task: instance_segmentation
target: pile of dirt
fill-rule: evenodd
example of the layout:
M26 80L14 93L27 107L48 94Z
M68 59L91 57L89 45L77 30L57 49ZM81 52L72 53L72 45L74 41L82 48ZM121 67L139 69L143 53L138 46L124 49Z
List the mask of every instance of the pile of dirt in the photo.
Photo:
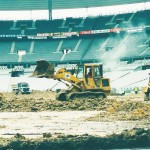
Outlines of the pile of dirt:
M53 92L48 92L34 91L30 94L22 94L24 95L19 94L17 95L13 93L3 93L3 97L1 101L1 104L0 111L11 112L25 112L40 111L44 111L49 109L49 105L50 101L54 101L55 97L55 93Z
M107 105L111 105L112 102L109 99L109 103L105 98L104 100L100 99L80 99L76 99L72 101L63 101L55 100L56 94L57 93L49 91L45 92L35 91L28 95L16 95L12 93L3 93L2 104L2 108L1 106L0 111L12 111L17 112L21 111L25 112L36 111L47 111L47 110L51 111L55 111L74 110L99 110L106 109L107 107Z
M45 133L43 134L43 138L37 139L25 139L25 137L19 134L15 134L14 138L8 139L0 139L0 149L4 149L23 150L28 150L32 149L41 150L53 149L58 150L78 150L76 149L85 150L92 150L107 149L111 149L118 148L116 149L127 148L150 148L150 142L149 144L150 138L150 128L149 130L145 130L140 128L133 128L135 129L127 130L124 131L120 134L115 134L105 137L99 137L91 136L87 134L78 136L79 135L66 135L58 134L53 136L49 133Z
M120 121L141 120L145 120L150 121L150 103L148 102L141 101L137 100L136 102L134 95L132 98L132 96L128 97L124 97L124 99L120 99L122 98L120 97L111 98L105 102L108 103L103 106L107 106L105 108L105 110L104 107L100 110L104 110L106 111L101 112L97 115L87 119L87 121Z
M150 103L148 102L144 102L143 97L143 95L139 95L119 96L111 96L106 99L95 98L77 99L70 101L63 101L55 100L56 94L55 92L47 91L43 92L37 91L33 91L31 94L27 95L16 95L12 93L4 93L0 95L0 111L11 112L33 112L48 111L52 111L83 110L94 110L101 111L99 115L93 117L88 119L88 121L108 121L119 120L123 121L128 120L140 120L144 119L146 120L150 120Z
M22 134L17 134L12 138L0 138L0 149L26 150L30 149L43 150L51 149L60 150L74 150L78 149L83 150L96 150L110 148L108 149L116 148L120 149L121 148L150 148L150 129L145 129L144 124L149 124L150 120L150 102L145 102L143 96L139 94L137 95L112 96L105 99L95 98L78 99L67 101L59 101L55 99L56 95L56 92L46 91L42 92L38 91L34 91L28 95L16 95L12 93L0 93L0 112L30 112L53 111L61 111L84 110L89 111L91 110L98 111L99 114L86 119L86 121L104 121L108 122L121 121L142 121L140 128L135 128L130 130L126 130L119 134L115 134L103 137L94 136L86 134L84 135L65 135L59 134L43 133L43 138L33 139L26 139ZM0 126L0 128L4 128L4 126Z

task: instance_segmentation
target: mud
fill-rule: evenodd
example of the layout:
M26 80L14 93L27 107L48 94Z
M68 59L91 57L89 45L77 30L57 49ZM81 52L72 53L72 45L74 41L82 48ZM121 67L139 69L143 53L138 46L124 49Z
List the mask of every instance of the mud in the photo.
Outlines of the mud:
M131 130L126 130L124 131L120 134L114 134L110 136L102 137L91 136L87 134L81 135L83 136L72 135L68 135L66 136L62 134L55 134L57 135L53 136L50 134L43 134L43 137L39 139L34 140L36 139L29 140L20 134L16 134L12 139L0 139L0 149L22 150L46 150L50 149L55 150L90 150L109 149L113 149L132 148L143 149L144 146L146 150L150 148L150 142L149 144L150 138L150 130L147 130L135 128Z
M144 95L140 94L132 94L121 96L110 96L106 99L78 99L71 101L59 101L55 99L56 93L50 91L42 92L38 91L34 91L28 95L16 95L12 93L0 93L0 106L1 120L0 129L1 133L0 144L0 149L43 149L60 149L64 150L71 149L87 149L92 150L103 149L110 148L108 149L119 148L150 148L150 101L144 101ZM26 127L30 126L30 132L24 128L22 124L25 124ZM39 118L30 113L39 114ZM46 114L46 117L42 116L42 112ZM36 127L35 130L31 127ZM30 119L31 115L33 118ZM17 114L19 115L17 119Z

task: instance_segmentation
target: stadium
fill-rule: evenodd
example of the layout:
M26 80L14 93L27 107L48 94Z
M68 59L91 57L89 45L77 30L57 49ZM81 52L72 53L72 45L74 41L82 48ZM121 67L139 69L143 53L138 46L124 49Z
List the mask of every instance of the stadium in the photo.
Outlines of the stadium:
M74 110L82 110L91 111L88 117L82 114L81 118L91 118L95 121L93 116L100 113L99 120L99 125L109 120L100 118L102 112L92 112L95 110L101 110L97 104L90 104L86 107L76 107L77 102L72 102L66 106L64 102L59 102L51 103L55 108L45 106L45 104L49 105L48 99L52 100L55 98L48 95L47 91L52 91L51 95L58 90L67 88L66 82L58 83L56 80L44 78L35 78L31 77L37 65L37 61L46 61L53 65L55 71L61 68L72 69L79 65L83 65L88 64L92 65L97 64L102 64L104 77L109 78L111 87L111 93L115 97L107 97L110 104L106 103L107 107L101 109L114 115L121 108L128 113L127 106L130 103L133 110L130 115L130 119L122 119L118 117L116 121L132 121L136 120L139 123L126 122L124 128L117 122L115 128L111 129L111 125L105 124L103 130L99 131L97 126L93 133L84 123L83 128L88 128L88 130L79 132L79 139L88 142L90 150L92 137L87 137L86 133L90 136L109 135L107 130L110 126L110 134L123 131L119 138L124 137L123 133L128 135L127 139L122 139L128 141L122 145L116 144L111 145L111 137L107 139L93 139L97 141L96 146L92 149L111 148L129 148L150 147L147 141L150 141L150 125L148 122L150 119L150 109L149 102L143 102L142 88L147 86L149 81L150 57L150 0L125 0L121 1L117 0L91 0L93 1L85 0L81 1L65 0L42 0L14 0L0 1L0 90L1 94L0 100L1 112L20 112L25 111L26 105L31 107L31 109L27 108L27 112L35 112L59 110L57 112L68 109L71 116ZM49 130L39 128L40 132L36 129L31 132L22 128L21 132L9 129L5 130L5 119L1 118L0 119L4 124L0 125L0 137L17 137L16 142L24 139L24 136L44 135L49 138L53 137L53 128ZM34 103L28 104L24 104L23 102L15 101L20 99L25 101L30 98L25 95L13 95L12 90L12 85L20 82L27 82L30 86L30 90L34 92L29 95L33 96L30 100L34 100ZM116 98L125 100L133 99L136 103L122 102L126 104L126 109L120 105ZM10 141L10 145L5 147L0 141L0 147L10 149L14 142ZM77 133L73 131L68 132L72 140ZM55 111L48 117L60 116ZM138 95L134 95L134 88L138 87ZM145 139L144 145L140 145L141 137ZM68 137L64 136L67 140L67 147L62 149L68 149L69 145ZM36 98L45 100L43 105L39 100L37 103ZM141 135L138 142L137 134L146 134L146 137ZM83 146L80 142L81 149L89 149L85 145ZM57 142L53 145L58 149L60 148ZM144 120L144 128L139 122ZM13 149L22 147L19 144ZM42 148L47 149L50 144ZM77 147L71 145L72 148L77 149ZM9 105L3 100L9 101ZM56 108L59 105L64 108ZM79 115L75 111L74 116ZM63 133L61 129L56 131ZM26 118L31 118L26 116L20 114ZM140 116L133 117L133 114ZM77 118L70 118L74 121ZM45 141L40 142L41 146ZM101 146L98 143L103 141ZM135 143L130 147L131 142ZM111 107L112 101L115 103ZM125 133L124 129L129 130ZM13 113L11 118L15 117ZM133 138L130 142L128 139ZM39 98L35 96L39 94ZM33 105L37 105L36 109ZM28 144L32 147L32 143ZM116 127L119 126L120 130ZM82 138L82 132L84 136ZM63 143L65 141L59 141ZM95 106L90 109L93 105ZM43 113L41 114L45 117Z
M74 8L88 8L98 6L109 6L138 3L139 1L112 2L113 3L95 1L91 2L87 1L86 3L74 2L67 3L67 1L62 4L59 2L46 1L42 2L37 1L35 6L33 2L24 1L20 2L16 1L16 5L10 5L1 2L1 11L28 10L44 10L48 9L45 19L38 20L32 20L33 15L29 16L30 20L26 18L19 18L23 20L12 20L7 16L6 20L1 20L0 24L1 28L0 35L1 40L0 45L0 69L9 72L13 69L24 69L26 73L34 69L37 60L42 59L46 60L52 63L57 67L68 66L79 64L96 62L103 63L108 77L112 76L113 85L115 89L118 85L116 78L125 80L130 83L122 84L119 88L125 88L129 85L132 85L131 88L138 85L140 88L146 84L148 78L147 71L146 74L141 74L139 79L130 79L132 75L132 71L139 70L142 68L148 69L149 57L149 15L150 11L146 6L145 1L140 1L140 3L143 10L128 10L129 12L118 12L118 14L110 14L93 16L73 17L53 19L52 7L55 10L62 9L66 10ZM139 78L139 74L140 70L137 74ZM111 70L111 73L107 72Z

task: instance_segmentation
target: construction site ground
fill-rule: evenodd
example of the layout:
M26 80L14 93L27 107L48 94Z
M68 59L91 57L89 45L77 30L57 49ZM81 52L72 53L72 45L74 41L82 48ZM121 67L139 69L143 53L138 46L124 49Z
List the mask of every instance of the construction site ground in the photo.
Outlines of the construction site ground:
M77 99L69 101L59 101L55 99L57 93L49 91L42 92L38 91L33 91L31 94L25 95L10 93L0 93L0 149L43 149L65 149L85 149L94 150L104 148L111 148L109 149L118 148L150 148L150 101L144 101L144 94L130 94L122 96L109 96L105 99L91 98L81 99Z

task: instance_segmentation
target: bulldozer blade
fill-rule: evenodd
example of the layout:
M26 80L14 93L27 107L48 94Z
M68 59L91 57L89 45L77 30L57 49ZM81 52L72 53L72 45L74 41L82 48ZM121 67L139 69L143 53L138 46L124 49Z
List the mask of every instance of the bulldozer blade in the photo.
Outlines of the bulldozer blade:
M54 65L49 63L48 61L44 60L39 60L35 62L38 64L37 65L32 75L30 76L32 77L36 77L40 78L44 77L48 78L52 78L54 74Z

